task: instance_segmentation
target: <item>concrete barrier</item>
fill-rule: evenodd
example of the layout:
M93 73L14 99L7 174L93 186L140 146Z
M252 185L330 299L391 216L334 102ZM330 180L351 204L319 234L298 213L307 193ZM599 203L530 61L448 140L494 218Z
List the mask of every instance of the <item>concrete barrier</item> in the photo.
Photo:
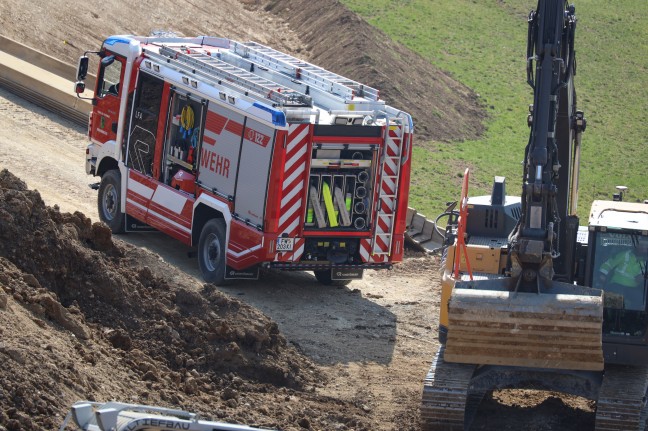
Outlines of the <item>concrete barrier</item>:
M89 100L79 99L74 92L74 81L76 68L65 64L54 58L41 53L7 38L1 37L0 44L0 84L21 97L31 102L50 110L83 126L87 126L88 118L92 106ZM92 92L87 91L83 96L92 98Z
M406 225L408 229L411 224L414 216L417 212L417 210L411 207L409 207L407 208L406 219Z
M425 219L421 232L417 234L412 238L421 243L431 240L435 231L435 225L433 221Z
M435 252L439 250L443 244L444 240L443 236L438 233L434 221L427 219L424 214L419 214L415 208L408 207L406 218L406 239L410 245L420 251Z
M412 221L407 231L408 235L411 237L418 235L422 232L426 219L425 215L419 213L415 213L413 217Z
M43 53L9 38L0 35L0 49L6 53L18 58L67 80L75 82L76 78L76 64L71 65L49 55ZM87 88L92 89L95 87L96 78L94 75L88 74L86 81Z

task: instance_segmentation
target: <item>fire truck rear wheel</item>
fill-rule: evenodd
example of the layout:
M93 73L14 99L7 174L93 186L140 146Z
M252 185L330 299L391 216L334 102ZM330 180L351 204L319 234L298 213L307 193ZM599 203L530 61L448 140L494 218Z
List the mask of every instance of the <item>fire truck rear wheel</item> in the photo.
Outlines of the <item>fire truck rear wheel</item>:
M331 276L331 270L322 270L318 271L314 271L314 275L319 282L324 285L337 286L345 286L351 283L352 280L333 280Z
M106 171L102 177L98 193L98 211L100 220L108 225L114 234L123 233L125 227L124 218L125 216L120 207L121 199L121 173L116 169Z
M205 282L221 285L225 283L225 273L226 269L225 260L225 255L226 251L225 240L226 225L223 219L211 219L206 223L201 232L198 247L198 253L199 265Z

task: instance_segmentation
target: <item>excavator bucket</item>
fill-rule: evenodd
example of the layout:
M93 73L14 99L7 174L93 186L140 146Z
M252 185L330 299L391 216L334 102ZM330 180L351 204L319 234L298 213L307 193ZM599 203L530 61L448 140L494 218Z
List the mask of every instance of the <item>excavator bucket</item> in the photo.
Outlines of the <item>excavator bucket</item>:
M603 370L602 333L603 305L602 291L560 282L553 282L539 293L513 292L511 277L485 280L456 282L449 304L449 323L445 357L448 362L578 370Z

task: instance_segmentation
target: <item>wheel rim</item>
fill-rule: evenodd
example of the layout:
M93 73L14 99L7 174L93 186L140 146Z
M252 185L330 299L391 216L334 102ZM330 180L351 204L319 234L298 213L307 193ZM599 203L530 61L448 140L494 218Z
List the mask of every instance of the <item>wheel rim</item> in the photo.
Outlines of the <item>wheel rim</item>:
M203 254L204 258L203 260L207 270L211 272L216 270L218 263L220 259L221 251L221 247L220 242L216 234L212 233L208 235L208 236L204 244L203 250Z
M109 221L112 221L116 217L117 213L118 203L117 191L113 184L107 184L104 192L102 208L103 208L104 218Z

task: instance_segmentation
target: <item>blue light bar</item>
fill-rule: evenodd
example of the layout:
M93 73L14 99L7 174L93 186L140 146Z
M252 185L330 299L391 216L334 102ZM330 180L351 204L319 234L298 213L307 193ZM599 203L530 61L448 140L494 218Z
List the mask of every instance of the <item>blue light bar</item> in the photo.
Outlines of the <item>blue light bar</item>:
M272 122L276 125L282 127L286 127L286 120L284 112L277 110L271 108L265 105L264 105L257 102L253 103L254 108L255 107L263 110L272 114Z
M113 45L117 43L123 43L128 45L130 42L130 40L124 38L116 37L110 37L105 40L104 44L112 46Z

